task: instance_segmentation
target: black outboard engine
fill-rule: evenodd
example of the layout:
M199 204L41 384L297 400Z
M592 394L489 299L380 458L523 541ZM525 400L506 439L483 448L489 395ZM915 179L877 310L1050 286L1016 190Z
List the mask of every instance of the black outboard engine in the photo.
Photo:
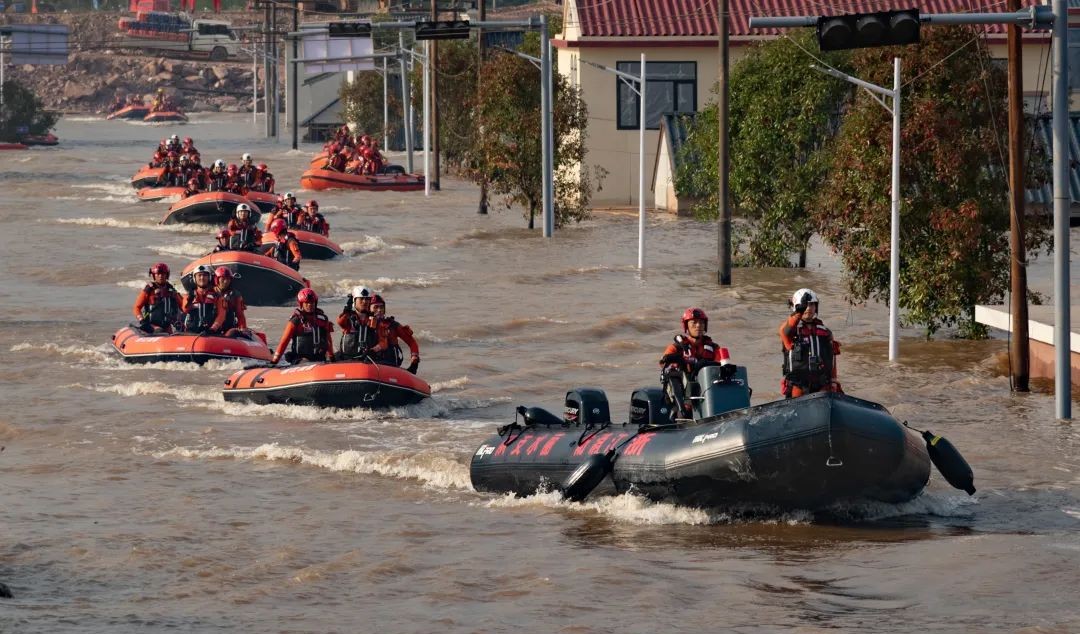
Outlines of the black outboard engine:
M611 419L607 397L603 390L596 388L582 387L566 392L564 417L567 424L578 424L588 427L610 425Z
M673 410L667 401L662 389L657 387L646 387L637 389L632 393L630 406L629 423L636 427L666 425L671 423Z
M549 427L554 425L561 426L567 426L565 421L549 411L540 407L532 406L528 407L524 406L518 406L516 410L523 418L525 426L544 425Z
M746 368L738 365L733 372L724 370L724 366L712 365L701 368L696 377L701 397L694 399L695 418L701 419L722 414L734 410L750 407L750 391Z

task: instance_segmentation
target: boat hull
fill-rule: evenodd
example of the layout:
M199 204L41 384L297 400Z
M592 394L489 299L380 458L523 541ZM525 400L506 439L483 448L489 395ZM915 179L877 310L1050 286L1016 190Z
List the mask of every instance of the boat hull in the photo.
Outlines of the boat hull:
M349 189L372 191L415 191L424 189L424 179L423 175L407 174L383 175L365 175L351 174L321 169L309 169L302 174L301 181L301 186L308 190Z
M899 423L880 405L843 395L822 393L745 408L678 427L663 427L634 436L638 428L622 425L598 431L569 426L529 426L516 436L489 438L474 454L470 471L476 490L524 495L561 483L591 455L606 452L629 440L619 451L611 476L614 491L635 493L654 500L701 508L715 508L744 503L790 508L819 509L845 500L871 500L898 504L921 493L929 478L930 461L923 442Z
M249 191L243 195L251 203L257 206L260 212L264 213L268 213L272 211L276 208L278 201L277 194L253 191Z
M137 194L138 198L142 201L153 202L169 199L178 202L182 198L185 188L181 187L146 187L139 190Z
M193 362L201 365L212 359L241 359L270 362L272 354L265 342L261 338L227 337L184 333L170 334L148 334L130 326L125 326L112 336L112 346L124 361L132 363L179 362Z
M149 112L149 106L126 106L106 116L108 120L120 119L141 120L145 118Z
M176 122L187 122L188 118L186 115L177 111L160 111L156 112L149 112L143 119L144 122L151 123Z
M307 281L298 272L271 258L258 254L242 251L223 251L210 254L192 262L185 267L181 276L181 282L185 289L189 291L194 288L192 273L198 265L206 265L214 269L223 265L239 276L233 280L233 286L243 297L247 306L277 306L295 302L297 293L308 286Z
M331 259L344 255L341 247L327 237L317 233L292 228L291 232L295 235L300 248L301 256L306 259L323 260ZM273 247L277 238L271 233L264 233L261 245L269 252Z
M236 372L225 381L223 395L225 400L263 404L285 404L348 408L376 408L402 406L419 402L430 396L430 388L426 382L400 368L352 361L327 363L309 363L283 368L262 368Z
M131 182L134 189L139 190L149 187L157 187L164 172L164 167L158 167L154 168L148 167L143 167L132 177Z
M166 215L159 224L168 224L191 223L224 225L233 217L236 207L240 204L251 204L245 197L227 192L204 192L181 200L171 205ZM252 208L252 220L257 221L261 213Z

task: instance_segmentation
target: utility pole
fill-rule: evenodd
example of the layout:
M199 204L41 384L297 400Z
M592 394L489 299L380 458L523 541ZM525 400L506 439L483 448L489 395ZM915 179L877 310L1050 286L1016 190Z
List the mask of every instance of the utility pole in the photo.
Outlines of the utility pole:
M1010 297L1011 330L1010 345L1010 369L1013 391L1029 392L1030 349L1029 341L1025 238L1024 231L1023 126L1022 69L1022 35L1019 26L1010 24L1007 28L1008 70L1008 100L1009 150L1011 282ZM1007 11L1020 11L1020 0L1007 0Z
M291 81L290 91L291 97L287 107L292 119L293 130L291 136L292 140L291 149L298 150L298 128L300 124L298 114L298 74L299 68L294 64L290 64L291 68L286 69L287 76ZM293 10L292 33L299 32L299 0L293 0ZM291 59L295 60L299 58L299 38L292 37Z
M478 40L477 96L478 104L482 101L483 66L485 59L485 46L483 29L477 30ZM480 187L480 197L477 214L488 215L488 195L487 168L485 159L482 165L482 171ZM483 23L486 19L486 0L479 0L479 20ZM486 147L484 143L484 122L480 120L481 147Z
M719 130L718 149L718 198L719 202L718 217L718 260L717 281L720 286L731 286L731 267L732 263L731 246L731 210L729 204L729 145L728 132L729 96L728 79L729 75L728 0L718 0L718 15L719 53L720 59L718 85L718 126Z
M440 191L440 136L439 125L438 82L438 40L432 40L430 47L430 59L428 60L431 70L430 76L431 86L430 92L431 96L431 117L432 143L431 148L432 156L432 174L431 185L436 191ZM431 21L438 22L438 0L431 0Z
M277 26L277 7L276 3L271 3L270 22L270 40L271 44L270 48L271 82L271 136L278 137L278 132L279 101L278 96L280 91L278 85L278 57Z
M263 82L265 126L265 136L268 138L272 136L273 131L271 126L272 92L270 54L271 50L270 43L270 20L271 2L264 2L264 11L263 34L264 35L263 48Z
M404 47L404 37L403 32L399 31L399 47L401 74L401 81L403 110L402 114L406 156L406 171L410 174L414 172L413 148L413 127L410 90L410 76L407 58L411 55Z

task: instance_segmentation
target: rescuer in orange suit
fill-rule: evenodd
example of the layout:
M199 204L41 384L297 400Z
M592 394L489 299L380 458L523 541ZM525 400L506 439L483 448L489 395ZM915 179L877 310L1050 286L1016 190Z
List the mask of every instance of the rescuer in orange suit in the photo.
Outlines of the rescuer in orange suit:
M133 306L133 311L140 329L148 333L163 332L172 333L180 318L182 303L182 299L179 293L169 282L170 269L165 263L158 263L149 268L149 275L153 281L141 290Z
M789 302L792 313L778 329L783 348L783 368L784 376L781 382L781 392L789 399L805 394L824 391L843 393L838 377L836 358L840 353L840 343L834 340L831 332L818 317L819 300L816 293L806 287L795 292Z
M334 361L332 337L333 325L322 310L317 307L318 297L313 289L302 289L297 296L298 307L289 319L271 361L272 364L277 364L284 354L287 361L294 363L299 360L316 361Z
M407 369L410 373L416 374L420 362L419 347L409 326L398 323L393 317L386 317L386 301L377 293L372 299L371 308L374 315L377 337L377 344L371 349L371 353L379 363L389 365L400 366L402 360L399 356L398 340L404 341L411 351L411 361Z

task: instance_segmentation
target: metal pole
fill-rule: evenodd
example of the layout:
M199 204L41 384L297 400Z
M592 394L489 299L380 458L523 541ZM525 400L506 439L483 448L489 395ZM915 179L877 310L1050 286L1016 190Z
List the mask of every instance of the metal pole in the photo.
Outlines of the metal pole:
M414 172L413 153L413 136L412 123L410 120L411 110L409 106L410 100L410 87L408 67L406 59L407 53L404 47L404 42L403 33L399 32L399 48L401 69L403 120L403 127L405 140L406 162L406 171L410 174Z
M541 28L541 104L542 126L541 124L543 174L542 195L543 217L543 235L548 238L552 237L554 230L553 190L552 123L552 98L551 75L552 71L550 53L547 16L543 14L540 18Z
M645 227L646 223L645 212L645 142L646 120L646 57L643 52L640 56L640 70L639 93L640 106L639 119L639 205L638 269L644 272L645 264Z
M1068 133L1069 122L1068 47L1067 0L1053 0L1053 95L1052 116L1053 138L1054 242L1054 283L1055 321L1054 328L1056 417L1063 420L1071 419L1070 317L1069 242L1069 210L1071 199L1069 180L1070 147Z
M729 70L728 11L728 0L719 0L718 16L719 54L720 59L718 85L718 172L718 260L717 283L722 286L731 285L731 268L732 264L731 243L731 210L728 203L729 177L729 144L728 134L729 92L728 84Z
M257 125L258 103L257 61L258 53L257 44L253 39L252 45L253 65L253 124Z
M898 319L899 285L900 221L900 143L901 107L900 58L894 58L894 81L892 107L893 120L892 141L892 172L890 266L889 310L890 314L889 333L889 361L898 360Z
M441 190L441 163L440 159L441 149L440 118L438 81L439 81L438 69L439 45L438 41L432 41L428 49L429 53L428 63L430 68L431 98L431 115L432 137L431 141L432 149L432 167L433 185L436 190ZM431 21L437 21L439 12L438 7L438 0L431 0Z
M300 124L298 114L298 78L299 66L290 63L286 68L287 75L291 70L290 95L288 113L291 120L291 130L292 138L291 149L296 150L298 146L298 129ZM299 6L298 2L293 2L293 17L292 28L293 32L299 31ZM291 51L293 61L299 57L298 38L293 37Z
M278 74L280 66L279 57L282 52L275 41L274 49L275 53L273 60L274 69L273 73L274 79L274 101L273 124L275 141L280 141L280 122L281 100L281 93L278 80Z
M272 88L270 54L271 49L270 42L270 17L271 5L268 1L265 5L264 20L264 43L262 56L264 80L263 92L264 96L264 117L265 137L268 138L272 136L272 125L270 112L272 105Z
M271 27L270 40L270 51L272 104L271 123L272 136L278 140L279 133L278 129L280 108L278 73L279 68L277 34L277 5L271 5L270 22Z
M0 106L4 105L3 89L4 79L4 68L5 64L4 55L4 39L0 37Z
M388 150L389 146L388 123L389 110L388 105L388 66L387 59L383 57L383 93L384 105L383 112L384 116L383 135L383 148Z
M424 40L425 57L423 65L423 143L424 152L423 156L425 183L425 196L431 196L431 154L430 150L431 146L430 107L431 96L430 75L431 51L430 40Z

